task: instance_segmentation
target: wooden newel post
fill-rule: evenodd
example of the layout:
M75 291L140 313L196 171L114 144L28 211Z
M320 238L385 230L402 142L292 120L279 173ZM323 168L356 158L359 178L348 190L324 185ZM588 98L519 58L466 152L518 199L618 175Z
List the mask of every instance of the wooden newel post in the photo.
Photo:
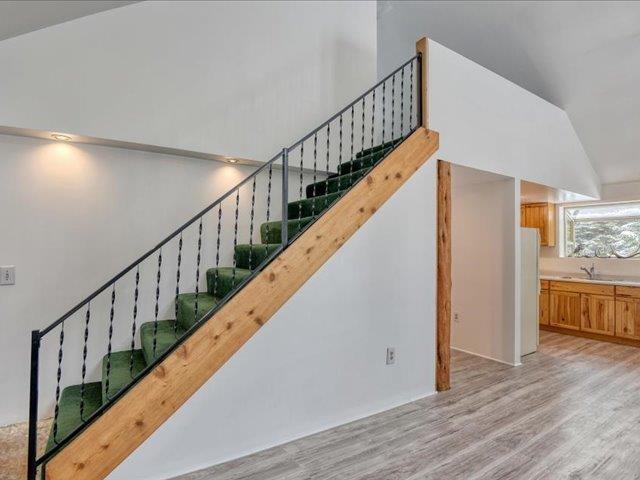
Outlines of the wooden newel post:
M429 129L428 112L428 65L429 59L428 55L429 51L428 46L428 38L423 37L416 42L416 54L421 54L421 61L419 64L420 71L418 72L420 80L419 86L421 94L420 96L421 102L420 111L421 115L421 119L418 119L418 123L428 130Z
M452 267L451 246L451 166L447 161L439 160L437 166L438 188L438 202L437 217L438 221L437 236L437 330L436 373L436 391L445 391L451 389L450 374L450 364L451 360L450 345L451 311L451 298L452 282L451 271Z

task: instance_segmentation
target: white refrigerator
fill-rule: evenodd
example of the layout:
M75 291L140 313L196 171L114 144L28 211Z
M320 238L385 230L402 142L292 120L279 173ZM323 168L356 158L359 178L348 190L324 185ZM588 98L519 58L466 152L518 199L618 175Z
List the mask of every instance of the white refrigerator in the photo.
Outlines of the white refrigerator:
M521 228L521 355L523 356L536 352L539 344L539 299L540 289L539 268L540 238L538 229L528 228Z

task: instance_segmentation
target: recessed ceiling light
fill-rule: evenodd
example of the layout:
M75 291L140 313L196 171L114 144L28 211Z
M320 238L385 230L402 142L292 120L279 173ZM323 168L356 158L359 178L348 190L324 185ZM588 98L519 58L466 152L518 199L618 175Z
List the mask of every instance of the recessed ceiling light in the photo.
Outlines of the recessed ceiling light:
M231 157L225 157L225 159L227 163L231 163L233 164L238 162L239 161L235 158Z
M68 135L58 133L54 133L50 135L53 139L61 141L71 141L72 139L72 137Z

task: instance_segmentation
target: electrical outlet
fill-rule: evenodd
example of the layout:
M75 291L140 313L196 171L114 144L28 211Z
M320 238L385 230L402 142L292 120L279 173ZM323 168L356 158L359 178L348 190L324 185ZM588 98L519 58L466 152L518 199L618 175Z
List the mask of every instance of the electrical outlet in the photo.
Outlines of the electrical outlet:
M454 313L454 321L455 323L459 323L460 321L459 315L458 313Z
M11 285L15 284L15 266L2 266L0 269L0 285Z
M391 365L395 364L396 358L395 348L393 347L388 347L386 353L386 363L387 365Z

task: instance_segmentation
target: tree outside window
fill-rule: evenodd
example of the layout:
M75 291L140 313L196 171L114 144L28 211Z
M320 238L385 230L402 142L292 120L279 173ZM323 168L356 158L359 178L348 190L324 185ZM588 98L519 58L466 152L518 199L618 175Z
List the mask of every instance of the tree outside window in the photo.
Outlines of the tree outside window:
M569 206L564 208L565 244L565 256L570 257L630 258L640 258L640 202L630 202L628 203L605 204L582 206Z

